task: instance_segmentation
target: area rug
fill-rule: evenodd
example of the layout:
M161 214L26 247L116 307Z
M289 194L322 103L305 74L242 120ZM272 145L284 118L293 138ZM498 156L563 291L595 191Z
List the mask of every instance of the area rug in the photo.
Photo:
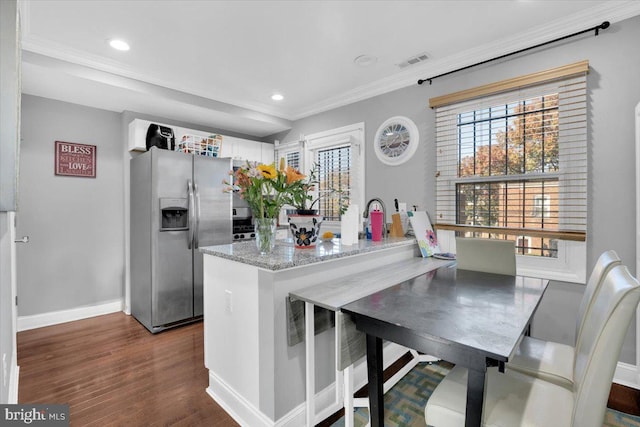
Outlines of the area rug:
M445 361L431 364L421 363L416 366L391 389L384 396L385 416L384 427L426 427L424 416L424 408L429 397L437 385L451 368L453 366ZM610 409L607 410L603 427L640 427L640 417L634 416ZM366 426L368 421L368 409L358 408L355 412L354 423L356 427ZM344 427L344 416L331 425L334 427Z

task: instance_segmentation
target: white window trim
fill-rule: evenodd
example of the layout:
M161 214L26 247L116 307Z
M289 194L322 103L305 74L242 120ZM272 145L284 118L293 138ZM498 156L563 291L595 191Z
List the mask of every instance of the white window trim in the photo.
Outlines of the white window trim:
M275 156L276 164L279 165L280 158L284 157L286 158L287 153L294 152L300 152L301 162L304 155L302 144L300 141L292 141L294 142L283 143L279 143L279 142L275 144Z
M365 155L364 132L365 128L364 121L350 125L304 136L302 162L305 171L310 170L313 165L315 158L315 152L320 149L331 147L336 147L349 144L353 147L352 154L352 186L350 193L350 204L356 204L360 207L364 207L365 181L365 165L364 163ZM323 224L323 230L330 228L332 232L334 228L339 230L340 221L325 221Z
M281 157L286 159L287 154L293 152L300 152L300 172L305 173L304 168L304 152L303 145L302 141L294 141L282 143L281 144L278 140L275 144L275 159L276 167L279 167ZM288 224L288 221L286 211L292 207L286 204L280 211L278 220L279 224Z

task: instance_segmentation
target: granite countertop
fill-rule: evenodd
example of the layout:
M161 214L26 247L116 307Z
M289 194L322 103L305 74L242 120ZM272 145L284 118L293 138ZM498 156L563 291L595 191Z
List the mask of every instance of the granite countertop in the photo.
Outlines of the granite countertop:
M359 240L357 244L351 245L342 245L340 239L336 238L318 243L315 248L303 249L296 249L292 240L278 240L272 252L267 255L260 255L257 249L255 241L246 241L229 244L203 247L199 248L202 253L219 257L274 271L316 263L323 261L362 254L397 247L416 245L415 237L404 237L402 238L388 238L378 242L367 240Z

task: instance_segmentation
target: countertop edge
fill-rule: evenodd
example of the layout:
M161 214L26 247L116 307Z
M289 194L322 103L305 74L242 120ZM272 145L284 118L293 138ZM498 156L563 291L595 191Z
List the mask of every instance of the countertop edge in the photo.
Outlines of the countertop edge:
M314 264L326 261L408 246L416 245L416 239L411 237L391 238L378 242L374 242L366 240L360 240L357 245L348 245L342 246L339 241L325 242L319 243L315 249L297 249L289 242L277 242L273 254L265 255L259 255L253 241L244 242L222 245L209 246L198 248L202 253L264 269L270 271L277 271Z

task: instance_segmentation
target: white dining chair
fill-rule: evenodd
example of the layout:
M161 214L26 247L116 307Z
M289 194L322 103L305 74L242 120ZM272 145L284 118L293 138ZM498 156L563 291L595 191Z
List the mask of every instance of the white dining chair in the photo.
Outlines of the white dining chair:
M575 348L579 348L585 320L589 315L593 303L605 276L615 266L622 263L615 251L610 250L601 254L593 269L586 286L577 315L574 346L528 337L524 337L513 359L507 363L506 368L544 379L566 387L570 389L573 383L573 371L576 355Z
M458 269L469 270L491 273L510 275L516 275L515 241L505 240L477 238L466 238L456 237L456 257Z
M582 338L576 350L576 361L574 365L574 381L571 389L528 375L513 371L501 373L495 368L487 369L483 415L483 426L490 427L528 426L533 427L602 427L611 384L626 333L640 300L640 286L624 265L617 265L607 274L593 302L589 316L585 319ZM425 409L425 420L427 425L441 427L463 426L465 421L467 369L456 365L438 385L428 400Z

